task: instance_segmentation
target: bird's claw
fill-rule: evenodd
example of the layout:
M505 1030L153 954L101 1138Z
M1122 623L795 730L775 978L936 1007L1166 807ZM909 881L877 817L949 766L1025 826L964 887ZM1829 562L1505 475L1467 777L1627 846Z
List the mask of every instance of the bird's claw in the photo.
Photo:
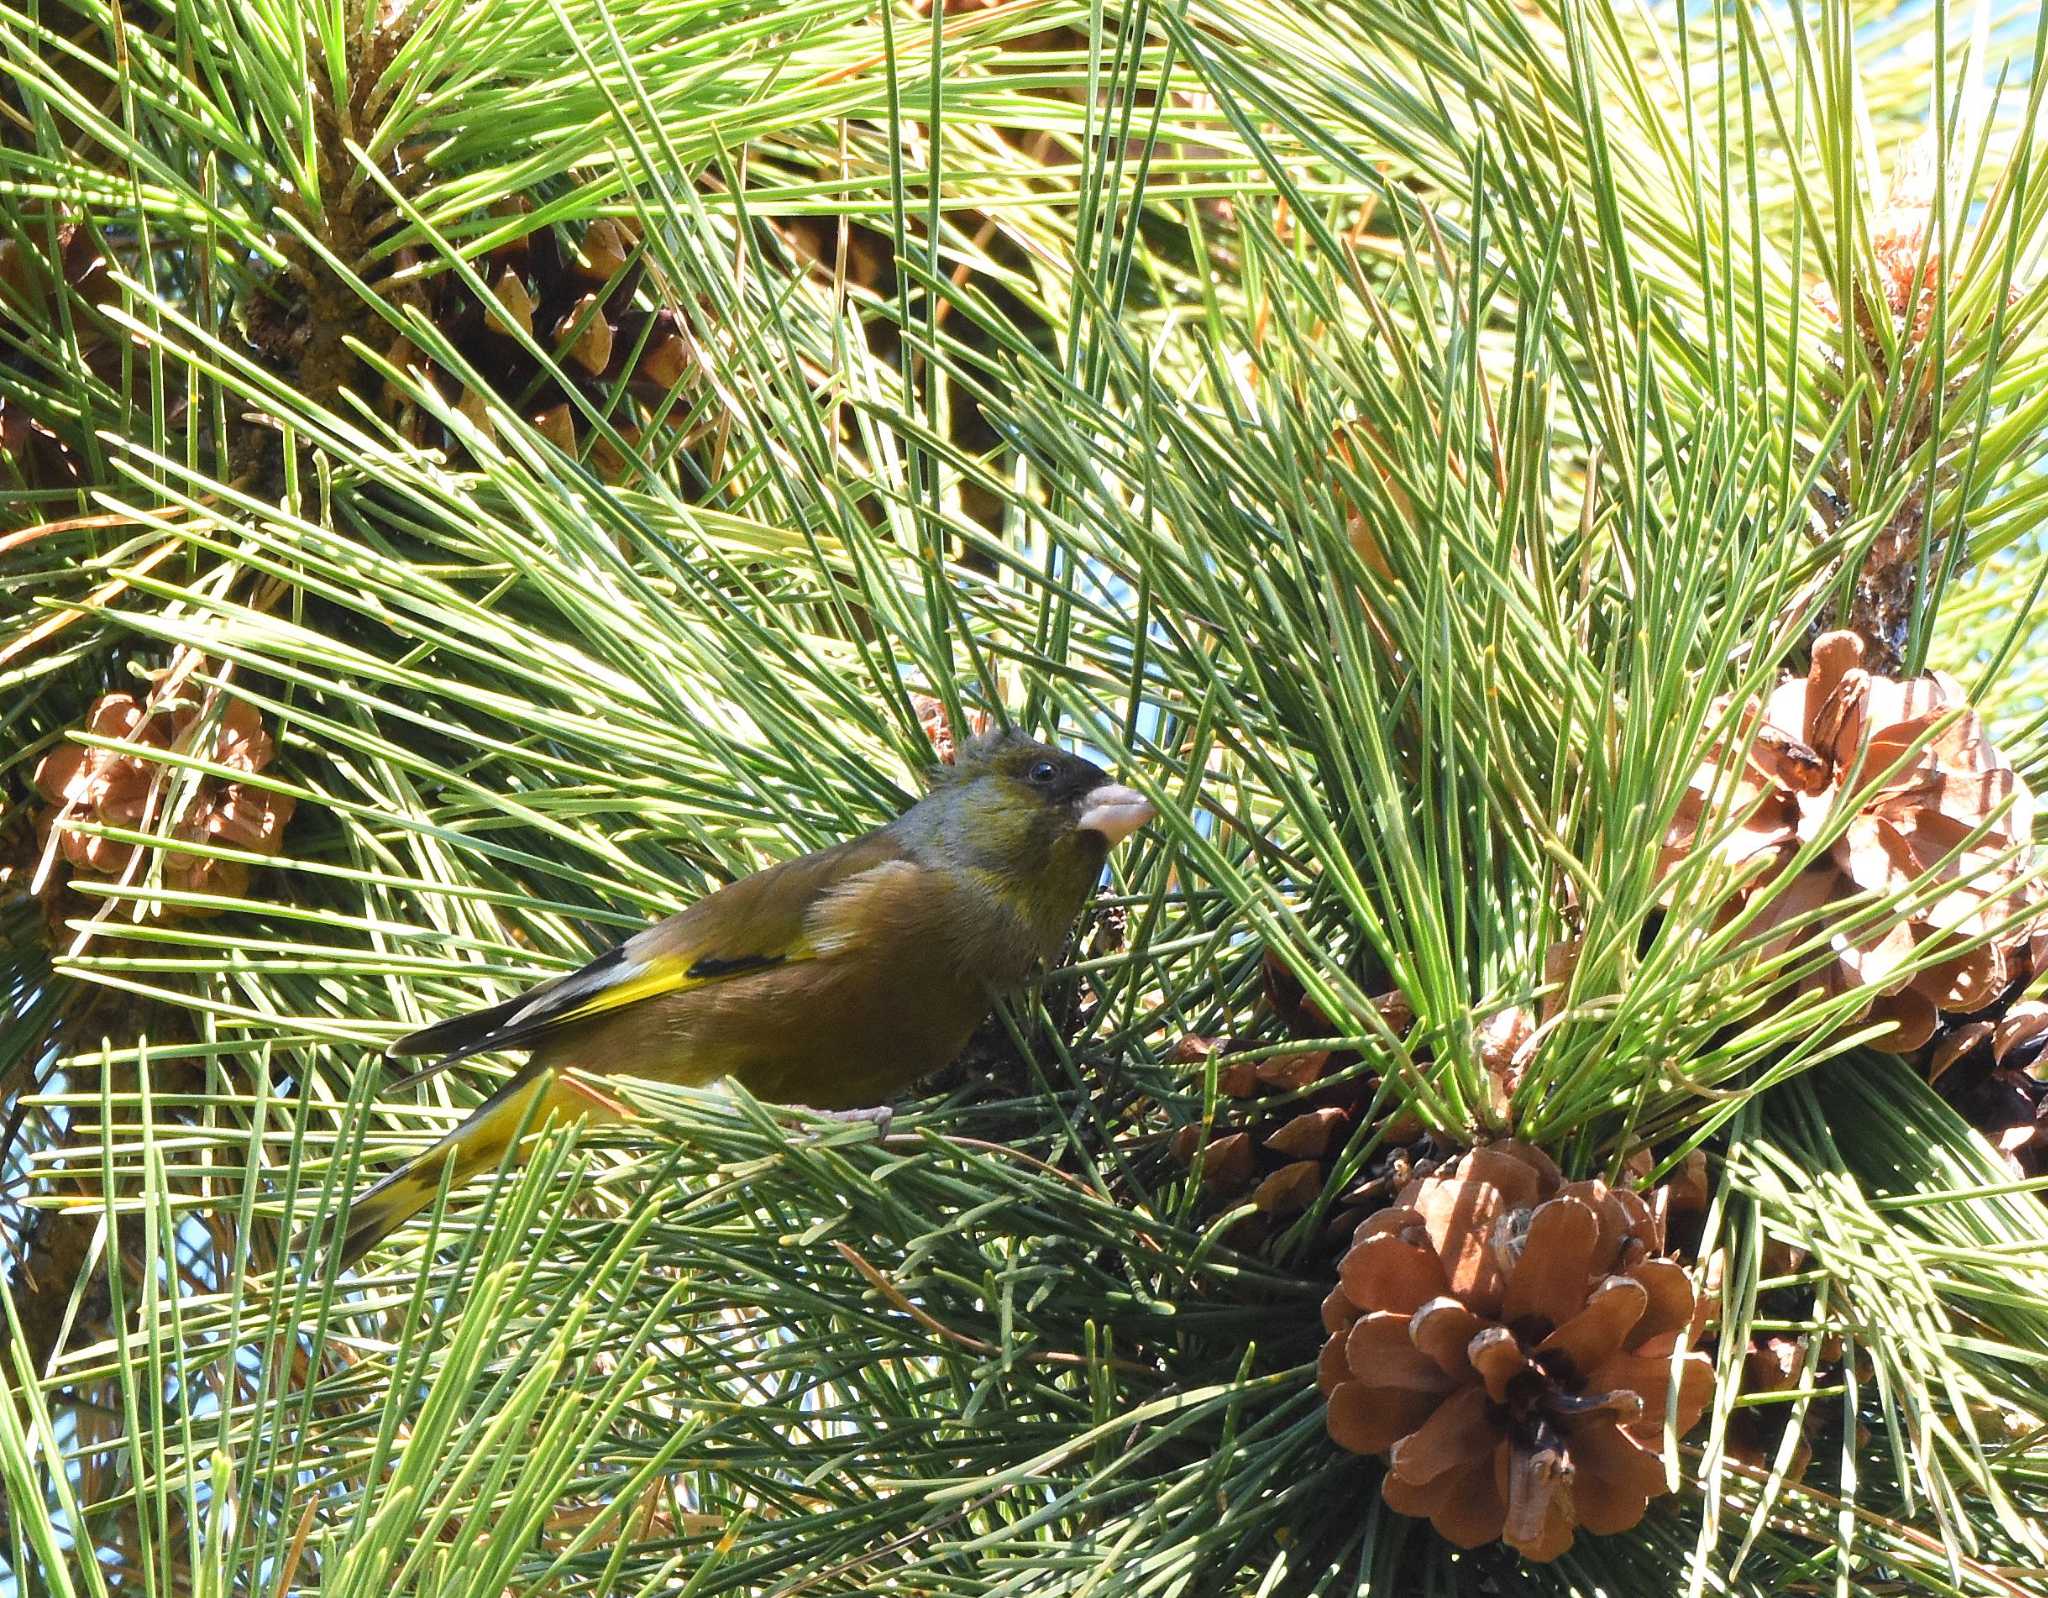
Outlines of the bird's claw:
M821 1110L813 1112L819 1119L847 1123L868 1123L875 1126L877 1142L888 1137L895 1112L890 1104L870 1107L842 1110Z

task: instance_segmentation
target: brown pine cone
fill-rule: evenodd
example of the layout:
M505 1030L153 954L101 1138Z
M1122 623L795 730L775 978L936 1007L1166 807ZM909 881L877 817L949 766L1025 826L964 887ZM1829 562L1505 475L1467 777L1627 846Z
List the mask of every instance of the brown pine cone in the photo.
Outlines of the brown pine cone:
M1873 998L1862 1014L1894 1024L1884 1046L1907 1053L1933 1040L1944 1016L1974 1015L2008 992L2044 937L2040 890L2024 881L2031 868L2033 795L1985 731L1956 681L1938 672L1902 681L1865 667L1866 646L1856 634L1837 631L1815 641L1808 676L1788 680L1749 719L1756 736L1746 751L1718 751L1696 772L1666 837L1665 871L1705 849L1742 874L1723 909L1729 917L1768 885L1772 894L1753 924L1768 958L1810 943L1825 929L1814 917L1839 902L1845 923L1856 895L1921 889L1923 899L1902 922L1834 931L1831 961L1802 978L1796 990L1841 993L1867 984ZM1854 805L1835 843L1788 882L1779 881L1795 854ZM1932 939L1954 944L1987 934L1981 946L1914 971L1906 968Z
M78 416L70 407L38 404L37 389L65 391L72 385L51 363L75 364L102 385L119 386L122 342L95 313L118 297L106 261L89 229L74 223L58 228L54 257L40 244L0 236L0 484L13 482L28 490L66 489L82 481L80 453L94 418ZM43 224L25 217L27 239L40 241ZM56 347L68 318L74 340L69 350ZM0 531L6 531L15 519L0 511Z
M494 249L475 264L490 296L482 301L449 272L416 279L426 313L497 396L519 408L537 430L568 452L576 450L583 435L583 414L572 402L571 389L602 410L619 387L644 406L661 407L695 370L695 357L680 317L671 309L646 310L635 302L644 274L637 236L624 222L601 218L588 225L577 253L565 254L554 227L542 225ZM385 361L402 371L415 371L435 388L448 393L448 379L402 335L383 349ZM624 457L601 435L591 443L591 461L609 476L624 470ZM481 427L487 414L482 396L467 389L453 399ZM628 443L638 443L641 430L627 414L614 412L614 424ZM548 351L560 375L550 374L526 348L521 333ZM388 382L381 391L386 407L396 413L404 404L402 391ZM431 423L416 415L407 424L412 436L425 438ZM679 404L665 419L677 422L687 407ZM403 250L399 270L417 263Z
M1732 1411L1727 1428L1726 1447L1729 1457L1766 1472L1774 1467L1795 1409L1789 1403L1741 1406ZM1807 1359L1806 1346L1800 1339L1779 1334L1755 1334L1744 1358L1739 1391L1744 1394L1791 1394L1797 1391ZM1814 1440L1829 1420L1829 1407L1817 1399L1807 1405L1786 1474L1792 1482L1803 1479L1814 1458ZM1826 1385L1839 1378L1839 1365L1816 1372L1816 1385Z
M1310 1047L1253 1058L1225 1059L1217 1073L1218 1092L1235 1103L1218 1125L1181 1127L1170 1151L1182 1168L1200 1167L1204 1193L1212 1212L1249 1202L1254 1211L1233 1226L1229 1240L1235 1248L1257 1248L1322 1197L1337 1161L1370 1111L1380 1089L1379 1076L1354 1070L1360 1057L1353 1051ZM1410 1116L1384 1128L1379 1150L1370 1168L1333 1202L1319 1248L1333 1255L1345 1246L1357 1222L1449 1151ZM1280 957L1270 949L1263 955L1261 1008L1297 1040L1322 1040L1344 1031L1326 1016ZM1182 1038L1169 1057L1175 1064L1196 1065L1213 1056L1251 1051L1251 1041L1190 1035ZM1371 999L1383 1023L1398 1035L1413 1027L1413 1012L1403 994L1388 991Z
M2029 1000L2014 1003L1995 1019L1977 1019L1953 1028L1930 1049L1927 1069L1934 1088L1987 1138L2017 1177L2028 1178L2048 1173L2048 1083L2041 1078L2048 1065L2048 1003Z
M1641 1195L1593 1180L1566 1184L1549 1158L1526 1144L1502 1143L1468 1152L1450 1170L1410 1183L1397 1204L1362 1222L1323 1311L1329 1335L1319 1366L1330 1434L1343 1447L1389 1461L1381 1492L1391 1509L1430 1520L1441 1535L1465 1548L1501 1539L1532 1560L1551 1560L1570 1546L1577 1529L1604 1535L1633 1527L1666 1484L1663 1448L1667 1411L1678 1436L1696 1424L1714 1389L1713 1366L1690 1348L1697 1307L1692 1281L1679 1261L1661 1255L1661 1228Z
M1220 1124L1182 1126L1169 1145L1174 1159L1183 1169L1199 1169L1205 1200L1212 1213L1249 1202L1254 1211L1231 1228L1230 1241L1235 1248L1257 1248L1322 1197L1334 1162L1371 1106L1379 1080L1368 1074L1337 1075L1355 1056L1338 1056L1327 1050L1306 1050L1227 1062L1218 1073L1219 1091L1236 1102ZM1418 1125L1394 1129L1400 1140L1384 1151L1367 1177L1336 1201L1327 1239L1332 1252L1341 1247L1358 1220L1370 1209L1381 1207L1398 1184L1386 1180L1390 1170L1409 1171L1416 1159L1428 1159L1432 1148ZM1231 1053L1236 1040L1182 1039L1172 1056L1176 1063L1194 1064L1214 1053Z
M169 797L170 774L151 753L177 748L189 753L202 714L198 705L159 709L124 693L111 693L94 702L86 729L99 736L126 740L126 749L97 749L66 742L46 755L36 769L32 784L47 806L36 817L40 836L46 843L54 833L61 856L78 872L101 879L121 879L135 861L138 846L75 830L69 823L84 820L144 831ZM297 802L291 795L211 776L204 778L169 834L173 839L222 845L268 856L276 854ZM253 705L231 698L223 704L207 758L233 770L255 773L268 767L275 745ZM165 886L218 899L241 898L249 883L249 864L171 849L165 852ZM214 912L204 904L166 904L163 913L197 918Z

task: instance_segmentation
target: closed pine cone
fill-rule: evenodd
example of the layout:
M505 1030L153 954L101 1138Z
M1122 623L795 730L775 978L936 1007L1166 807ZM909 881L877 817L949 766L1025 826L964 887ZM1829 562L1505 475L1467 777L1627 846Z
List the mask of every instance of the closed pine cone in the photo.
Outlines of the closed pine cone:
M1236 1248L1258 1248L1322 1198L1336 1161L1370 1111L1381 1085L1376 1075L1354 1069L1360 1056L1351 1051L1309 1047L1256 1059L1227 1059L1217 1071L1218 1092L1233 1105L1218 1123L1181 1126L1171 1144L1172 1155L1183 1168L1199 1168L1205 1199L1212 1210L1249 1203L1253 1212L1234 1225L1229 1239ZM1382 1206L1419 1160L1426 1167L1438 1151L1413 1120L1389 1127L1379 1157L1353 1189L1335 1198L1321 1247L1334 1256L1365 1212ZM1278 955L1268 951L1263 964L1264 1007L1296 1040L1326 1039L1342 1031L1315 1007ZM1217 1054L1229 1056L1250 1046L1241 1040L1188 1035L1179 1040L1170 1057L1175 1064L1196 1065ZM1384 1025L1404 1034L1414 1021L1405 998L1391 991L1373 1000ZM1394 1170L1401 1173L1397 1184L1386 1180Z
M74 404L39 403L40 394L63 395L69 382L89 379L88 392L104 396L111 406L119 388L122 350L114 329L97 314L119 296L92 231L74 222L55 229L55 252L36 242L42 224L27 218L27 242L0 237L0 484L33 492L73 488L82 481L84 444L97 420L93 413L77 414ZM0 533L33 519L28 498L0 514Z
M481 301L449 272L421 278L427 311L441 331L497 395L518 402L533 426L563 450L574 454L585 440L585 421L570 389L611 417L628 443L640 440L631 411L611 408L621 388L646 411L661 409L695 376L695 358L683 321L673 308L645 309L637 302L645 263L636 234L626 223L600 218L588 224L576 253L566 253L552 226L539 226L508 241L481 258L477 265L491 296ZM400 334L382 352L392 367L413 371L446 395L454 386L418 348ZM592 460L610 476L623 469L624 460L602 436L590 440ZM456 396L459 409L481 427L488 423L481 395L466 389ZM409 435L438 442L437 429L422 415L407 413L404 420ZM405 411L403 391L386 384L381 398L394 415ZM548 351L556 366L550 372L527 350L521 333ZM678 424L690 410L685 402L667 409L666 421ZM402 266L415 264L402 250Z
M1317 1085L1332 1068L1331 1051L1311 1050L1227 1063L1219 1072L1219 1089L1239 1106L1220 1126L1187 1125L1177 1131L1170 1150L1183 1168L1199 1168L1204 1194L1214 1208L1249 1202L1256 1213L1233 1229L1232 1244L1248 1248L1264 1242L1276 1225L1304 1212L1322 1195L1330 1162L1342 1151L1377 1090L1377 1078L1354 1074L1323 1087ZM1229 1044L1191 1036L1181 1040L1173 1054L1175 1062L1193 1064L1213 1052L1228 1052Z

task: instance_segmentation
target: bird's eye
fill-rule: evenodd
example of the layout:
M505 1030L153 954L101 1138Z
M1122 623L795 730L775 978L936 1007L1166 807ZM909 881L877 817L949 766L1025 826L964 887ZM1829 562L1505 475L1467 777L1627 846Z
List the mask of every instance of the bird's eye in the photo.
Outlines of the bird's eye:
M1047 760L1041 760L1034 764L1028 774L1029 781L1037 785L1048 785L1056 779L1058 769L1054 762Z

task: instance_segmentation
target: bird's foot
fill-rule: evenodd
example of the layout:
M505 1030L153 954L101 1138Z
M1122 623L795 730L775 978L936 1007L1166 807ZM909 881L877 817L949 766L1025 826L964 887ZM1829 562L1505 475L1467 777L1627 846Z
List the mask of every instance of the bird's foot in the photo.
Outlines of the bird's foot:
M886 1139L889 1134L894 1114L893 1106L888 1105L843 1110L820 1110L812 1112L821 1119L830 1121L874 1124L877 1140Z
M585 1101L599 1120L630 1120L635 1118L635 1112L627 1105L605 1093L590 1082L572 1074L565 1074L561 1080L561 1086L566 1093Z

